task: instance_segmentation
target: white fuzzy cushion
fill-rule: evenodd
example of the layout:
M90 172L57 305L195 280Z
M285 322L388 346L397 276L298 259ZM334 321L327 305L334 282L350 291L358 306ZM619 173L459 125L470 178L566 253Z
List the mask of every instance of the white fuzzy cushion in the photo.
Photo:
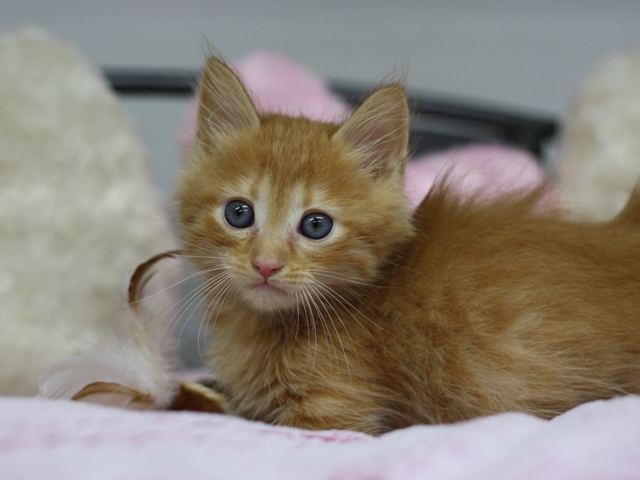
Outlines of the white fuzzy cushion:
M38 379L44 369L79 346L98 342L108 330L119 330L128 317L126 309L117 307L124 304L126 280L136 265L150 256L171 246L170 236L158 193L150 177L146 152L114 96L101 76L73 51L42 33L30 29L0 37L0 394L36 395Z
M577 98L575 106L565 122L561 138L558 171L559 185L563 201L573 211L593 219L603 220L611 218L621 210L640 175L640 53L618 56L605 64L586 81Z

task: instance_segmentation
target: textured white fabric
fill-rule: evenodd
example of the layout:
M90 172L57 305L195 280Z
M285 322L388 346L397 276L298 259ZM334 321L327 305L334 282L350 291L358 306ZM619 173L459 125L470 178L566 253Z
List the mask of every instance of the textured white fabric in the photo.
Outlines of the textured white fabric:
M67 47L37 31L29 30L6 35L0 39L0 394L30 395L37 393L38 378L44 369L79 346L99 342L107 331L122 331L127 309L117 307L125 302L126 280L138 263L170 246L169 235L160 200L150 177L145 150L134 133L134 129L101 76Z
M614 57L587 79L577 98L573 110L565 120L560 145L557 183L561 191L561 198L569 209L582 216L599 220L609 219L621 210L640 177L640 53Z

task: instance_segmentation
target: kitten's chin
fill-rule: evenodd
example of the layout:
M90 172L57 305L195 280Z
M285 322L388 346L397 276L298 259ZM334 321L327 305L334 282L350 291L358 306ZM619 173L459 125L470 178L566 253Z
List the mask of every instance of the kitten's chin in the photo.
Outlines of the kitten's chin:
M274 311L291 309L295 304L291 296L287 291L279 287L267 283L263 283L246 288L243 292L243 296L248 303L256 310L264 312L274 312Z

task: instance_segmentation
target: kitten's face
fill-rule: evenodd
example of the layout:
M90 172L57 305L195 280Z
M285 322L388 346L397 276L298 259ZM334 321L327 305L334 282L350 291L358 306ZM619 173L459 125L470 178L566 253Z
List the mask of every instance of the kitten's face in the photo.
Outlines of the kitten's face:
M366 150L387 133L375 131L371 125L362 133L351 120L342 127L280 116L258 117L240 85L223 70L203 79L199 132L193 155L180 180L177 197L185 249L200 270L208 270L207 276L214 300L238 299L258 311L328 308L317 300L329 297L344 301L345 291L371 282L394 244L410 234L408 211L402 188L406 138L401 138L400 152L388 152L389 144L382 142L381 152ZM237 97L233 105L222 105L240 112L218 111L222 97L206 90L209 81L214 91L221 83L227 90L223 98ZM379 155L396 155L394 164ZM355 146L357 141L369 143Z

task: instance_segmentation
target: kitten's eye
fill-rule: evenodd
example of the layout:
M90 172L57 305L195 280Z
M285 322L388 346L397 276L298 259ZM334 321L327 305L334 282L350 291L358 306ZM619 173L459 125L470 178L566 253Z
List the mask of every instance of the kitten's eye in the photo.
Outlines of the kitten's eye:
M302 220L300 226L300 233L309 238L316 240L324 238L332 231L333 221L328 215L321 213L315 212L306 215Z
M226 204L224 215L226 220L232 227L239 228L247 228L253 225L254 221L254 213L252 207L246 202L239 200L233 200Z

